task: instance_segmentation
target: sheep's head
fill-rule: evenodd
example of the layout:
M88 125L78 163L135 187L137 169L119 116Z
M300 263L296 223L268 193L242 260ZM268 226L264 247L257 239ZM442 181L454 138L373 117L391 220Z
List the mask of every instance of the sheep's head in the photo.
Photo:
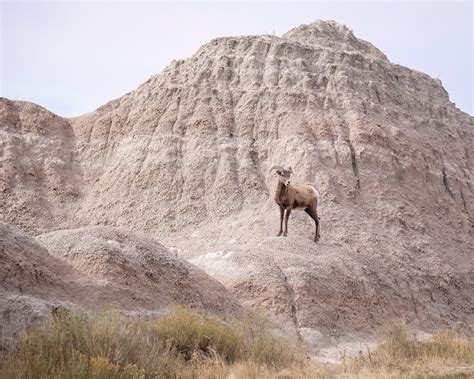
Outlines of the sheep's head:
M283 167L279 166L273 166L270 170L270 172L274 170L276 170L279 179L287 188L290 184L290 177L293 172L291 167L287 168L289 169L284 169Z

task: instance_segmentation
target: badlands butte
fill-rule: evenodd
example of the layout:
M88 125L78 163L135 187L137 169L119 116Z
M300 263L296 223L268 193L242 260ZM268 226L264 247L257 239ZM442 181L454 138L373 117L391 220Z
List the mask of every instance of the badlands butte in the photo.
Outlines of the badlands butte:
M175 61L133 91L83 116L64 119L33 103L0 99L1 160L3 173L0 184L2 221L0 232L0 318L5 336L14 338L25 324L49 314L51 308L78 305L87 309L107 307L138 315L161 313L175 302L205 310L225 319L235 317L248 309L261 312L316 349L332 342L369 336L376 326L390 319L404 319L416 329L427 332L452 326L463 327L473 323L474 306L473 233L474 201L473 177L474 157L473 117L455 107L439 79L393 63L375 46L354 36L350 28L332 21L318 21L292 29L281 37L267 35L217 38L205 44L189 59ZM277 177L268 171L274 164L293 168L292 182L312 183L320 192L321 241L314 243L314 223L304 212L294 211L290 219L288 237L278 237L279 211L273 197Z

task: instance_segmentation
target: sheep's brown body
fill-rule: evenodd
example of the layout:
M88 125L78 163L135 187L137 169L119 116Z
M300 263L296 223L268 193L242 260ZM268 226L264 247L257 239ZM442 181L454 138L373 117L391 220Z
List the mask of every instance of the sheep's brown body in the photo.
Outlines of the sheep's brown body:
M279 166L274 166L271 170L276 169L278 176L278 182L274 198L275 202L280 206L280 229L277 236L287 236L288 228L288 220L292 210L295 209L304 209L307 214L315 221L316 228L314 240L316 243L320 237L320 223L317 211L318 202L319 198L317 190L310 184L303 184L291 185L289 179L291 175L292 171L291 167L287 170ZM283 220L285 221L284 230L283 229Z

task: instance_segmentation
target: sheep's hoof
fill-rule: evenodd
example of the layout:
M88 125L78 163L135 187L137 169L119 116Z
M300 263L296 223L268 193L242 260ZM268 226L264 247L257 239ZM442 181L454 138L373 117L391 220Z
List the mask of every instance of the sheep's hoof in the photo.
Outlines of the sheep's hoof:
M282 235L282 232L279 232L276 236L278 237Z
M314 241L316 243L319 241L320 237L319 236L315 238Z
M287 233L283 233L283 236L286 237L287 237Z

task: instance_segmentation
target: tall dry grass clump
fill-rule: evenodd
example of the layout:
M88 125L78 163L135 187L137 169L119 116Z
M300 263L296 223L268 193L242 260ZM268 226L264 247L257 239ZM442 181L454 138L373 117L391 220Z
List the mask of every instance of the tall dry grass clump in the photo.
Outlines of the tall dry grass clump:
M373 351L368 351L355 358L347 360L343 366L342 375L349 378L435 378L474 378L474 341L451 330L441 332L428 341L417 341L403 322L388 322L380 330L382 343Z
M301 365L304 358L301 350L287 339L276 337L265 322L256 318L251 318L226 324L193 310L177 307L173 312L163 317L152 320L132 320L111 312L103 313L91 316L79 311L74 311L50 321L41 327L32 329L25 334L16 350L4 361L0 370L0 378L155 378L196 377L223 378L228 375L233 364L244 363L248 366L263 366L268 370L276 372L286 367Z
M271 330L269 324L265 319L254 316L249 317L226 324L185 308L178 307L168 315L152 322L152 332L161 340L166 342L173 351L179 353L187 361L197 357L215 357L228 363L239 361L249 361L278 368L285 367L303 358L303 351L287 338L277 338Z

